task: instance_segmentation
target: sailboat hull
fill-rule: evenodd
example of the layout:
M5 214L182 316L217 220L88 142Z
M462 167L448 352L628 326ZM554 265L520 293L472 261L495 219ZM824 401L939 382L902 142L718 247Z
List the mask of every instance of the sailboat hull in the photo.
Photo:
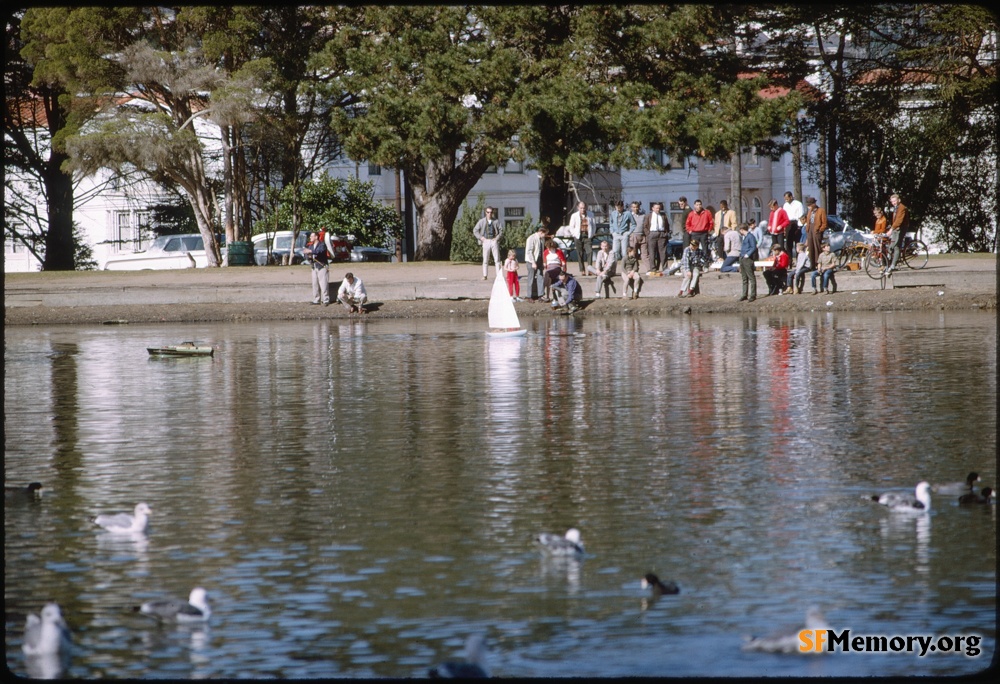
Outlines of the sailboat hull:
M497 332L489 331L486 333L488 337L494 338L513 337L522 336L527 333L527 329L517 329L519 330Z

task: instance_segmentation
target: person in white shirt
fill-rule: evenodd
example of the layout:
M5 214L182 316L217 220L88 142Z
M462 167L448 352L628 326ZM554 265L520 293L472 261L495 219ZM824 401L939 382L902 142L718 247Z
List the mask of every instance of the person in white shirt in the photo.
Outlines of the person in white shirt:
M603 285L605 292L605 299L610 296L609 291L615 288L613 279L617 272L617 262L609 244L607 241L602 241L599 249L594 259L594 265L588 267L588 272L597 276L597 280L595 288L595 296L599 296Z
M593 212L589 211L585 202L579 201L577 211L570 216L569 223L569 231L574 240L575 249L577 253L581 276L587 274L586 265L591 261L592 251L591 239L596 232L596 222Z
M351 313L367 313L364 305L367 301L367 295L365 287L361 279L348 272L341 284L338 290L337 299Z
M789 223L785 231L785 248L787 253L792 254L795 249L794 245L799 242L802 232L802 220L805 214L804 208L801 202L795 199L793 193L789 191L783 194L785 201L782 207L789 218Z

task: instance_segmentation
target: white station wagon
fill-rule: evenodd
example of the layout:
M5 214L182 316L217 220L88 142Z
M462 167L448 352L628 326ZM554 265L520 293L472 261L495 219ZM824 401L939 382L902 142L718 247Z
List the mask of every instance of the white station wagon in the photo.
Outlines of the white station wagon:
M157 237L146 250L133 253L123 253L110 256L103 265L103 270L157 270L204 267L208 264L202 236L196 233L163 236Z

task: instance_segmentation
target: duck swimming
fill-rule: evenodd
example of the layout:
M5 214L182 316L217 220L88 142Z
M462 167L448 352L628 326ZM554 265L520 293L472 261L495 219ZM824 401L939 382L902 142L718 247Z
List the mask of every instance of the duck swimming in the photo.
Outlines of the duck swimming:
M489 674L485 666L485 651L484 638L480 635L470 635L466 641L465 646L465 662L459 662L451 661L443 663L429 670L429 677L434 678L488 678Z
M924 513L929 511L931 504L930 491L931 485L924 480L915 487L915 496L894 492L889 492L878 495L874 495L870 498L895 512Z
M640 580L642 588L651 588L654 596L668 595L680 593L679 587L672 581L663 582L654 573L648 573Z
M955 482L935 484L932 487L932 491L937 494L963 494L973 491L976 482L980 482L980 477L978 473L974 472L970 472L965 482Z
M536 544L546 553L553 556L580 558L584 555L584 549L581 540L580 532L575 528L571 528L566 532L564 537L549 533L540 533L535 539Z
M792 629L779 631L763 637L755 637L749 636L744 638L743 651L748 652L783 653L787 654L806 653L818 653L814 651L801 651L799 647L803 644L798 634L803 630L823 630L829 627L823 614L818 607L812 606L806 612L805 625Z
M959 497L958 502L960 504L986 504L991 503L991 498L993 494L992 488L988 487L984 487L979 494L974 492L970 492Z
M173 599L147 602L133 609L146 615L165 621L174 621L181 623L205 622L210 618L211 612L205 589L198 587L191 590L187 603L179 599Z

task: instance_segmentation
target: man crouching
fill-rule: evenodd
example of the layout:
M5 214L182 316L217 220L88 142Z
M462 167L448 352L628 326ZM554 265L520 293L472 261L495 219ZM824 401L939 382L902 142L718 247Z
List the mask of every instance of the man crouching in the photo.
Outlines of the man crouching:
M361 279L356 277L348 271L338 290L337 297L337 301L343 305L351 313L367 313L363 305L367 302L367 295L365 287Z
M555 300L552 304L552 309L565 309L565 313L574 313L580 308L578 303L582 300L582 289L574 277L564 270L560 272L558 280L552 287L552 293Z

